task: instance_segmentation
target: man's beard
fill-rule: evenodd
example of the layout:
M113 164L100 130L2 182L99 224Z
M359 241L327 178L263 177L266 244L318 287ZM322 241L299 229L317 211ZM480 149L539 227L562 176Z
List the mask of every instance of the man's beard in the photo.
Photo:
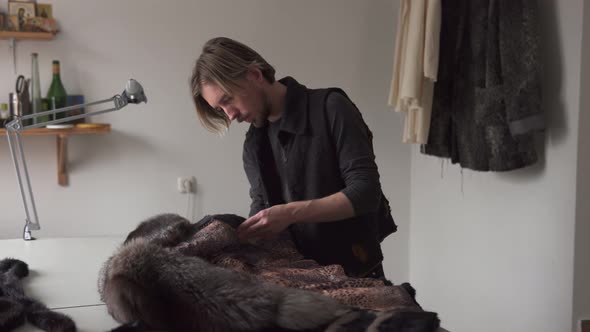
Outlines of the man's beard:
M253 119L252 123L256 128L260 128L264 127L268 125L268 118L271 112L272 107L271 106L269 98L262 90L261 92L262 107L261 111L255 119Z

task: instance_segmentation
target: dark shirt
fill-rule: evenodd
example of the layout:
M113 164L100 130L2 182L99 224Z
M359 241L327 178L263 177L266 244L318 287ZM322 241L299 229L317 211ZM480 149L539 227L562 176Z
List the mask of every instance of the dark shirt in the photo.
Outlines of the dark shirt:
M281 119L277 120L278 121L268 123L268 136L274 159L275 166L278 174L279 179L277 181L280 188L282 203L292 202L293 200L288 190L288 185L287 180L285 175L286 171L284 166L286 158L286 154L285 149L281 144L279 139Z

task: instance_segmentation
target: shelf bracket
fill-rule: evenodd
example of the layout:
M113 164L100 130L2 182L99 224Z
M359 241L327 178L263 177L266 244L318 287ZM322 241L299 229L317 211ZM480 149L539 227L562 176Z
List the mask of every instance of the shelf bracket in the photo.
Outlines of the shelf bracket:
M61 186L68 186L68 181L67 158L67 144L68 134L59 134L56 136L57 140L57 157L58 165L57 169L58 183Z
M112 132L109 124L79 124L79 126L86 126L86 128L81 127L79 128L51 129L45 128L38 128L28 129L20 133L23 135L56 135L57 155L57 166L58 184L61 186L69 186L68 154L67 149L68 139L71 135L88 134L104 134ZM0 137L6 134L6 129L0 129Z

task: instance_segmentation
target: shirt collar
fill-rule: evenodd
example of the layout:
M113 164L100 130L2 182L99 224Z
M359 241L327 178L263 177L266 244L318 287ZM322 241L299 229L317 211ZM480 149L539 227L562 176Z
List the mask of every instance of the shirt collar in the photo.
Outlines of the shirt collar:
M307 111L308 99L305 86L300 84L294 79L291 77L286 77L278 81L287 87L284 106L285 105L281 119L280 129L294 134L304 134L307 128Z
M308 99L307 88L303 85L299 84L294 78L288 76L279 80L279 82L285 85L287 89L285 97L283 114L281 115L280 124L280 131L285 131L294 134L303 134L306 132L308 125L307 121L308 103ZM257 128L252 124L251 124L246 136L250 136L260 132L266 132L268 127Z

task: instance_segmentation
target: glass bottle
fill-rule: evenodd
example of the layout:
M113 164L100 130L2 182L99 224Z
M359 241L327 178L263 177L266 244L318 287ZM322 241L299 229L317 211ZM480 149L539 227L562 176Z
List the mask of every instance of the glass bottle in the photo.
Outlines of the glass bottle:
M10 119L10 114L7 103L2 103L0 106L0 128L6 127L5 126L5 122L9 121Z
M50 110L66 107L67 98L67 94L65 89L61 81L60 72L60 61L54 60L52 64L53 78L47 94L47 99ZM54 114L52 119L59 119L63 118L67 116L66 112L61 112L63 113Z
M31 97L32 113L35 114L43 111L42 107L42 103L40 83L38 64L38 53L31 53ZM49 116L43 116L35 119L35 123L41 122L45 122L49 120Z

